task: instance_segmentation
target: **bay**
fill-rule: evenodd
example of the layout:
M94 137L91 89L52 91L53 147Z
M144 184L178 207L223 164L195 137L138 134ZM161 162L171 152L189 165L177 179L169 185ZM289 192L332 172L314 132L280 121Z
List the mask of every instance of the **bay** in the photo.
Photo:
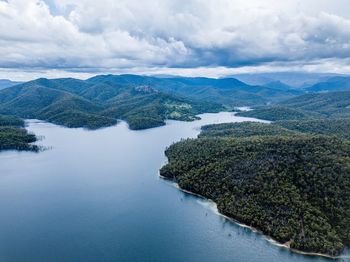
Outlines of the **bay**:
M8 151L0 153L0 261L216 261L235 261L240 262L273 261L329 261L323 258L306 256L294 253L272 244L263 236L229 221L215 212L215 207L211 202L185 193L177 189L174 184L159 178L158 170L166 161L164 154L165 148L180 139L197 137L203 124L257 120L238 117L228 112L215 114L203 114L200 121L188 122L168 121L166 126L142 131L129 130L127 124L123 122L115 126L94 131L80 129L71 129L35 120L28 121L28 130L44 138L37 143L49 148L39 153Z

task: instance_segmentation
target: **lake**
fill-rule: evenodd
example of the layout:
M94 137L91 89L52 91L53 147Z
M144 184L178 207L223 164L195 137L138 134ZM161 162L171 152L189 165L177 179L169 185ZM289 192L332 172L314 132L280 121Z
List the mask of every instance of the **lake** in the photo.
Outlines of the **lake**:
M165 162L164 149L181 138L196 137L202 125L223 122L244 121L249 119L235 116L231 113L201 114L202 120L191 122L168 121L166 126L142 131L130 131L124 121L115 126L95 131L89 131L82 129L70 129L34 120L28 122L28 129L37 135L45 137L38 144L51 148L40 153L8 151L0 153L0 261L163 261L235 261L239 262L262 261L299 261L312 262L329 260L317 257L310 257L292 253L285 249L273 245L263 236L241 227L216 214L213 204L205 200L182 192L172 183L159 178L158 170Z

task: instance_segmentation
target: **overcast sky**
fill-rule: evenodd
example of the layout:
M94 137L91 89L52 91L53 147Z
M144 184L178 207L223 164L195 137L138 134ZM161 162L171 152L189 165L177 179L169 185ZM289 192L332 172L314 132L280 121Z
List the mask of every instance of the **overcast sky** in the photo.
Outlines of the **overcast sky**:
M82 78L101 73L131 73L218 76L244 72L287 71L301 71L350 73L350 0L183 0L47 0L43 1L31 0L0 0L0 78L8 78L18 80L25 80L41 76L53 77L74 76Z

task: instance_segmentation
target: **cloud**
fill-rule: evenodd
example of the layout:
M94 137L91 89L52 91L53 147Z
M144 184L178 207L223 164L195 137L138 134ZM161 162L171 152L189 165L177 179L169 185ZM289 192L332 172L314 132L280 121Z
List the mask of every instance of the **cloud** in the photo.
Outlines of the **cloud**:
M305 0L301 1L291 0L250 0L189 0L180 4L175 0L121 0L117 1L109 0L49 0L45 1L31 0L0 0L0 69L30 69L90 72L121 71L133 70L142 68L146 71L170 68L176 69L185 68L190 72L194 68L244 68L248 66L252 68L297 68L304 69L313 65L314 70L328 68L331 63L334 67L329 70L348 68L350 53L350 18L346 16L350 10L349 5L343 0Z

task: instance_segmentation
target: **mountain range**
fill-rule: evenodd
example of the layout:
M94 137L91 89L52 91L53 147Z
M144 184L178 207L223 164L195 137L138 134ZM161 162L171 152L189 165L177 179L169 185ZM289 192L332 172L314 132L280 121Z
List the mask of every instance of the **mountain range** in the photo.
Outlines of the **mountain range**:
M251 85L260 85L267 86L271 83L277 81L294 88L306 88L314 85L320 82L326 81L332 77L343 76L338 74L330 73L320 73L298 72L272 72L268 73L249 73L232 75L232 77L239 79L239 80Z
M341 91L350 91L350 77L346 76L335 76L315 84L309 87L305 88L305 91L310 92L322 92Z
M166 119L185 120L195 120L197 114L205 112L215 112L243 105L262 105L276 102L293 97L300 92L286 87L273 88L248 85L236 79L186 78L181 77L163 78L133 75L101 75L85 80L71 78L51 79L42 78L16 85L6 89L0 90L0 114L15 115L22 118L35 118L70 127L83 127L93 129L116 124L119 119L127 121L131 129L142 129L164 125Z
M348 117L350 111L348 101L350 89L350 77L317 75L324 81L305 88L294 88L279 80L272 81L263 85L250 85L234 78L174 77L155 77L136 75L100 75L84 80L70 78L50 79L42 78L19 84L0 90L0 114L13 115L23 118L35 118L70 127L82 127L93 129L113 125L120 119L127 121L131 129L144 129L164 125L166 119L183 120L195 120L197 114L207 112L216 112L220 110L231 110L236 107L243 106L252 106L261 108L252 112L241 113L242 115L251 116L272 120L289 120L302 119L310 117ZM286 75L277 75L281 78Z

